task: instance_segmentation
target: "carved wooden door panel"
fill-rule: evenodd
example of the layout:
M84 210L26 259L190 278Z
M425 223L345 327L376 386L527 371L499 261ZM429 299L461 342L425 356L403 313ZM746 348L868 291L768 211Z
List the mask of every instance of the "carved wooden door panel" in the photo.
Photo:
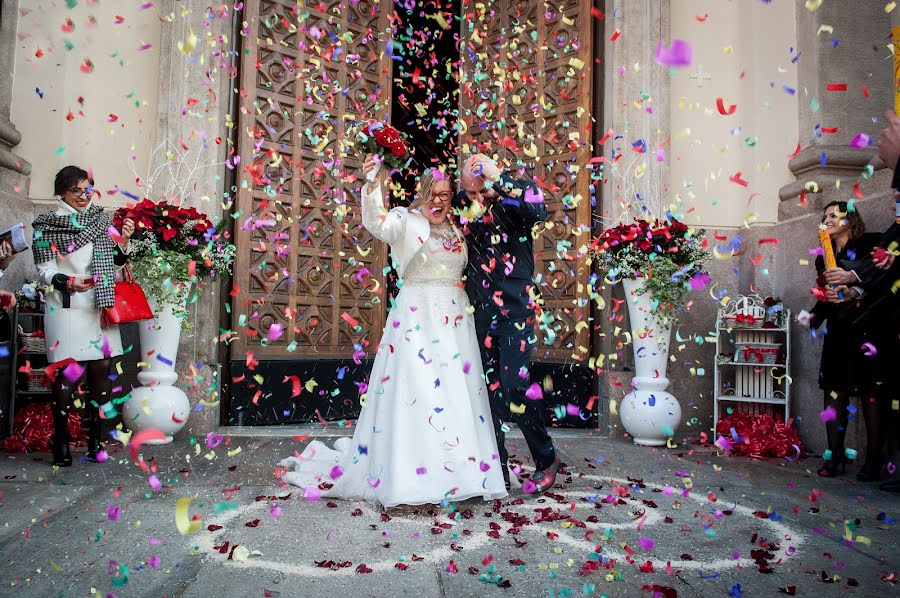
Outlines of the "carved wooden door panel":
M535 278L552 321L545 315L534 354L535 361L586 361L589 356L589 326L588 279L591 270L584 260L591 227L591 210L589 162L591 156L592 32L591 2L576 0L522 2L515 0L466 4L461 31L460 119L460 147L463 155L476 151L499 155L505 171L519 179L537 179L544 192L551 227L543 229L534 245L536 261Z
M375 242L361 224L358 174L361 170L361 158L353 147L353 126L361 120L386 117L391 104L391 59L384 51L392 4L370 0L326 0L301 4L293 0L251 0L245 1L237 140L240 163L232 165L239 171L235 218L236 253L232 310L237 337L231 344L232 360L241 360L252 354L255 359L353 358L374 351L384 325L382 273L386 263L386 246Z

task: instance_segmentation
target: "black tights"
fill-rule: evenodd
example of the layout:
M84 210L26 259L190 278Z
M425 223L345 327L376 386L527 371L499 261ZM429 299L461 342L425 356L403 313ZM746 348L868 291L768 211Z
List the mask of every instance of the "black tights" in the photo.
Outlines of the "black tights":
M848 421L849 394L845 393L828 391L826 389L824 400L825 408L832 407L835 412L835 418L826 421L826 431L828 447L831 452L831 460L836 463L843 462L845 455L845 439Z
M871 396L860 400L866 427L867 441L865 462L862 468L866 473L877 476L882 467L884 458L884 432L885 414L883 408L884 402L881 397Z
M883 418L882 407L883 401L878 397L861 398L861 407L866 427L866 435L867 439L865 469L875 473L881 468L883 457ZM845 440L848 418L849 395L846 393L825 391L825 408L830 406L836 411L836 418L826 422L826 430L828 446L832 453L832 459L838 462L844 460L845 448Z
M81 396L88 419L99 418L99 409L90 403L94 401L101 406L111 398L112 382L110 378L111 359L104 359L79 363L85 368L80 377L70 383L61 370L57 372L53 388L54 412L54 423L56 434L68 442L67 423L69 411L76 393ZM85 380L90 390L90 397L85 397L81 386Z

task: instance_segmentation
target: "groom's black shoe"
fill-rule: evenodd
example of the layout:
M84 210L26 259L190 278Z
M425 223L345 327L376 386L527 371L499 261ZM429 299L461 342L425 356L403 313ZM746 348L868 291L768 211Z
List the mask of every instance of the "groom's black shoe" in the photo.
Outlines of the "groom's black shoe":
M895 493L900 493L900 477L883 483L878 487L883 491Z
M560 459L557 452L553 463L546 469L535 472L535 474L531 476L531 481L535 486L534 493L542 493L552 488L555 482L560 465Z

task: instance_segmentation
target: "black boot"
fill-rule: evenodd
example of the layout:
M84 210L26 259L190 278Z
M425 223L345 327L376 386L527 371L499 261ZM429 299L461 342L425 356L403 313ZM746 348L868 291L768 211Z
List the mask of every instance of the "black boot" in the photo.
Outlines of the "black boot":
M102 449L100 441L101 439L101 430L102 423L100 418L99 409L89 402L85 408L87 420L88 433L87 450L86 460L93 462L98 462L98 455Z
M62 467L68 467L72 465L72 458L69 445L68 422L68 413L59 411L54 408L53 411L54 429L54 433L50 441L50 447L52 452L54 465Z

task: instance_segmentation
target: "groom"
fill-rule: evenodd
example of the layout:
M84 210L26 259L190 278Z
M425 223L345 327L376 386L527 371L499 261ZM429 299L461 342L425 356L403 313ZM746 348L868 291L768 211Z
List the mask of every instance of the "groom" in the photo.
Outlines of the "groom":
M546 219L547 212L541 191L529 182L514 180L502 173L495 162L486 155L476 154L467 159L462 167L461 188L453 203L460 214L468 247L468 261L466 269L466 292L475 309L474 318L488 390L499 452L507 488L510 484L503 420L511 417L520 428L533 458L536 470L531 480L535 485L534 492L544 492L554 485L560 461L543 420L543 402L529 399L525 394L530 385L529 370L535 319L532 295L538 294L532 278L534 270L532 227Z

